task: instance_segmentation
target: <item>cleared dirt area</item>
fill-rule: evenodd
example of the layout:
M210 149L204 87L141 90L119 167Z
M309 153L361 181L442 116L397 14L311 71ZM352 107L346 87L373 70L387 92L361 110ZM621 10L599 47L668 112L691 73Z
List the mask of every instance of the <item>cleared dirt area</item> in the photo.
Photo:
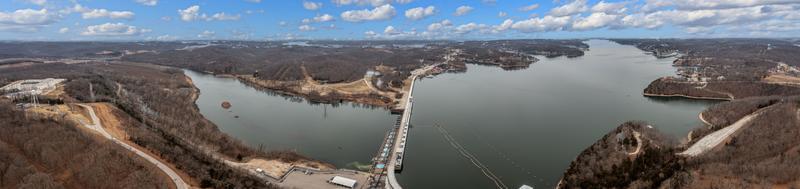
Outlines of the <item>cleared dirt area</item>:
M252 159L244 163L236 162L229 162L232 164L240 167L244 169L249 170L262 169L268 175L274 178L279 178L288 172L294 166L313 169L326 170L333 170L333 167L316 162L309 162L289 163L276 160Z
M316 91L317 92L324 95L329 93L334 92L351 95L356 94L368 94L373 93L380 94L385 96L390 97L391 93L386 92L378 90L370 85L371 79L373 78L365 76L364 78L351 82L343 83L321 84L316 80L307 72L305 67L302 65L301 69L305 78L301 89L306 92Z
M765 82L770 83L781 84L800 85L800 77L778 74L772 74L774 75L770 75L763 79Z
M103 103L98 103L90 105L94 108L97 115L100 119L102 123L103 128L116 138L123 139L127 139L128 135L123 131L122 127L122 123L112 112L114 108L107 104Z
M345 188L326 182L335 176L340 176L356 180L356 186L353 188L359 189L368 188L367 183L368 179L370 175L368 173L358 172L339 171L329 172L316 172L312 174L305 174L300 171L294 171L289 174L284 182L279 185L285 188L311 189L334 188Z

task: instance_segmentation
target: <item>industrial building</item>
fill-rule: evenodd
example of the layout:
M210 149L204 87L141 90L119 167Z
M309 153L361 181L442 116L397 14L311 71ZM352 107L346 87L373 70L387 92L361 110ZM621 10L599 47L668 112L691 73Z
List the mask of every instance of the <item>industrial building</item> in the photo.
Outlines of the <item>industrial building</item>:
M39 79L19 80L0 88L0 94L3 94L4 97L11 98L17 98L27 96L40 95L45 94L55 89L57 85L67 80L63 79L45 78L47 79Z
M332 184L348 188L354 188L357 182L356 180L344 177L338 176L333 176L328 182Z

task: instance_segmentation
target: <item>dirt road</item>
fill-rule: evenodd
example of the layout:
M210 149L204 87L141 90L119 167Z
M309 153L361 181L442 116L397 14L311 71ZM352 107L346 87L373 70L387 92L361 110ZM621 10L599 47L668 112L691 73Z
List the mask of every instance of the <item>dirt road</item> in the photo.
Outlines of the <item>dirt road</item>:
M139 150L115 138L103 129L102 125L94 110L91 106L81 104L77 104L86 109L89 113L92 123L90 124L82 124L86 127L99 133L104 137L110 140L128 150L133 152L139 156L150 162L154 164L166 174L168 175L176 186L177 189L188 189L189 185L174 171L164 164L158 161L157 159L150 156L146 153Z

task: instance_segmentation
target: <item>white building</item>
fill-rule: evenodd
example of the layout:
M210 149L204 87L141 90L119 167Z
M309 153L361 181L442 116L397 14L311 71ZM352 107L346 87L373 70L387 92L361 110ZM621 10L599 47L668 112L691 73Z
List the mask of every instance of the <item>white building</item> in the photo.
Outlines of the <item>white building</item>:
M348 188L354 188L356 184L357 181L353 179L348 178L339 176L334 176L328 181L329 183L337 185Z

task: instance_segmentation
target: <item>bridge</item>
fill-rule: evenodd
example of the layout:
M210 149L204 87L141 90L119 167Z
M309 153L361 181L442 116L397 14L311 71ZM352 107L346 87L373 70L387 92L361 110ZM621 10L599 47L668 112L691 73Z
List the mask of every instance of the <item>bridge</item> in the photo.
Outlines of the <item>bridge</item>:
M402 166L406 143L407 141L408 131L410 124L410 120L412 112L413 104L413 93L415 82L419 75L415 73L412 77L410 88L404 100L406 105L404 110L400 119L399 126L395 128L396 137L394 137L393 149L390 157L392 157L388 160L387 169L388 175L386 179L387 184L385 188L394 189L402 189L396 179L395 172L401 170Z
M431 65L412 71L408 90L403 95L400 102L396 108L401 114L390 131L386 135L377 153L373 159L373 164L371 173L373 174L370 179L369 188L402 189L396 178L395 173L402 170L405 151L412 112L414 102L413 97L414 86L418 78L427 74L442 63Z

